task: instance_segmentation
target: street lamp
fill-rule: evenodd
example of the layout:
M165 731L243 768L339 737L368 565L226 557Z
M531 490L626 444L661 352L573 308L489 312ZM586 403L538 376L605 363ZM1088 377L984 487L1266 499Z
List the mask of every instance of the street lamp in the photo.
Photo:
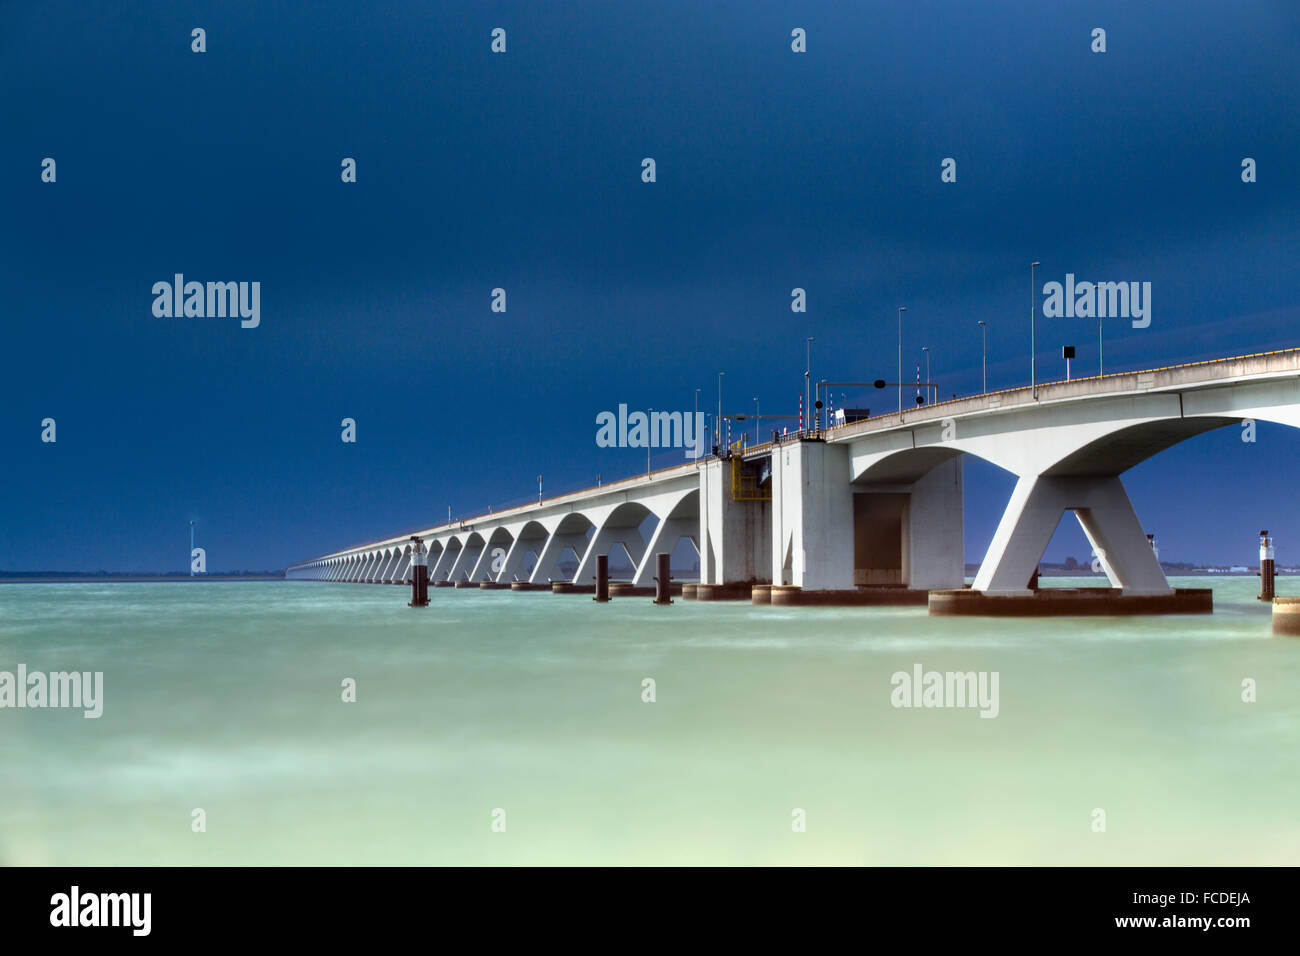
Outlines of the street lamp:
M987 324L984 320L980 320L977 324L981 327L983 344L982 349L983 390L983 393L987 394Z
M1035 291L1036 287L1034 273L1035 268L1042 264L1038 261L1032 261L1031 266L1031 293L1030 297L1031 307L1031 390L1033 398L1036 399L1036 333L1035 329L1036 323Z
M756 408L755 418L756 422L756 445L761 443L761 425L759 412L760 406L758 397L754 397Z
M190 569L190 577L194 576L193 558L194 546L194 533L195 521L191 519L189 523L190 527L191 546L189 559Z
M811 358L811 344L815 339L809 336L806 341L806 360L805 383L805 403L806 415L805 424L811 432L811 423L813 419L813 411L811 403L811 387L810 380Z
M926 366L926 375L927 391L929 390L929 386L933 383L930 375L930 351L929 347L922 347L923 354L925 352ZM937 387L934 393L934 400L937 405Z
M901 383L902 379L901 365L902 339L902 316L903 312L907 311L907 307L898 307L898 367L897 371L898 393L898 411L901 417L902 405L902 387Z
M718 408L717 417L714 422L715 434L715 443L720 449L722 440L721 432L722 422L722 415L721 411L722 405L722 380L726 372L718 372Z
M538 487L538 501L540 505L542 498L543 480L543 476L539 474L537 477Z
M1103 347L1102 324L1102 318L1100 313L1098 318L1099 326L1099 376L1104 375L1104 358Z

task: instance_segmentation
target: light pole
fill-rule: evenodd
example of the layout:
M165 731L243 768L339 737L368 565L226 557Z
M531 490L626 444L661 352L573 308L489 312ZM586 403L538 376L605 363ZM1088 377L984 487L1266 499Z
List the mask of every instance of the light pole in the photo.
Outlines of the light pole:
M1099 314L1099 376L1104 375L1104 357L1103 348L1102 325L1102 319Z
M898 307L898 367L897 371L898 393L898 412L901 417L902 405L902 387L901 383L902 377L901 367L902 337L902 314L908 309L905 307Z
M714 422L715 434L715 445L721 448L722 437L721 433L722 423L722 416L721 412L722 404L722 380L726 372L718 372L718 408L717 417Z
M987 393L987 324L984 320L980 320L977 324L982 328L982 361L983 383L983 393Z
M806 415L805 424L808 430L812 430L811 426L814 411L811 404L811 386L810 381L811 357L811 345L814 340L813 336L806 339L806 360L805 383L805 403Z
M540 505L542 498L543 480L543 476L539 474L537 477L538 487L538 501Z
M191 542L190 557L189 563L190 565L190 577L194 576L193 562L194 542L194 531L195 523L193 519L189 521Z
M1031 389L1032 397L1036 400L1036 337L1035 278L1034 269L1042 263L1034 260L1031 264L1031 293L1030 297L1031 307Z
M927 392L932 382L930 371L930 351L929 347L922 347L923 354L925 352L926 366L926 374ZM935 388L934 397L935 402L937 405L937 387Z
M692 420L692 427L694 427L694 423L698 417L698 407L699 397L701 389L696 387L694 399L695 405L694 410L696 416Z
M754 398L756 409L755 417L756 423L756 445L761 443L761 423L759 411L760 410L759 397Z

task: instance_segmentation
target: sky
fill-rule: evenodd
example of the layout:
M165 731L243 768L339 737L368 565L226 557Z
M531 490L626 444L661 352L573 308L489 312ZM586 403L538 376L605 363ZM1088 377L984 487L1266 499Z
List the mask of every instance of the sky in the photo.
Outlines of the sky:
M618 409L715 408L721 370L724 413L795 414L811 335L813 379L866 381L895 375L898 305L905 305L905 376L927 347L941 397L981 390L981 320L988 323L988 387L1028 384L1032 259L1040 284L1065 277L1152 283L1151 326L1105 325L1107 372L1300 346L1295 264L1300 236L1300 6L1281 0L1129 2L687 3L78 3L0 4L0 261L4 346L0 351L0 570L184 570L193 519L211 571L276 568L339 548L536 497L538 474L550 494L645 470L645 451L597 447L595 415ZM1261 527L1275 532L1279 562L1300 561L1300 531L1292 480L1300 434L1262 423L1252 444L1234 426L1188 440L1123 476L1138 513L1168 561L1251 563ZM260 281L260 320L154 316L152 287L179 272L194 281ZM966 459L966 559L981 558L1014 482L1004 471ZM1096 321L1041 316L1036 336L1041 377L1062 377L1061 345L1076 345L1075 375L1097 371ZM1089 546L1068 519L1044 558L1086 557ZM879 392L846 397L856 406L886 403ZM807 312L791 311L791 289L806 289ZM1256 160L1257 182L1242 183L1242 158ZM792 29L806 30L807 52L791 51ZM206 53L191 51L193 28L206 30ZM343 158L356 159L356 182L341 181ZM945 157L956 159L956 182L940 181ZM1106 29L1106 52L1091 52L1095 27ZM496 27L506 30L506 53L490 51ZM343 418L356 421L356 442L341 441ZM41 441L43 419L56 420L56 442ZM491 311L494 288L506 290L506 312ZM655 159L656 182L642 182L643 158ZM42 182L44 158L55 159L56 181Z

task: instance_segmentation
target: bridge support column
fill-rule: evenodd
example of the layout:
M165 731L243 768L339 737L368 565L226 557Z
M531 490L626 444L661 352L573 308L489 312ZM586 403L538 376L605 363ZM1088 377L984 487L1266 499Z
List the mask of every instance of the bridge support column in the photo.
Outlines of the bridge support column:
M470 572L477 563L486 545L481 544L476 546L467 543L462 546L459 555L450 570L448 579L454 581L459 580Z
M700 469L700 499L699 536L696 542L700 555L700 584L718 584L769 582L769 564L767 556L771 548L773 530L772 501L734 500L732 493L732 462L714 459L706 462Z
M493 572L491 567L494 561L493 553L496 549L501 547L500 543L486 542L470 573L470 580L474 582L495 581L498 572ZM509 549L502 549L503 552ZM504 563L504 553L502 559Z
M434 582L448 579L452 567L460 554L461 548L454 549L444 543L436 563L430 572L430 581Z
M645 556L640 562L633 579L634 586L647 587L651 585L656 574L655 555L660 552L672 553L681 538L688 537L694 542L696 534L699 530L699 523L696 519L669 518L659 522L647 546Z
M833 590L854 588L854 508L847 446L814 441L785 442L773 451L773 489L771 531L772 584L796 585L808 590Z
M637 526L611 527L605 524L592 537L573 580L576 583L590 583L596 580L596 563L600 555L607 555L611 544L621 544L626 549L634 570L640 566L647 551L647 545Z
M530 579L532 583L544 583L557 578L559 562L566 548L572 548L580 560L587 550L588 544L585 533L553 533L546 541Z
M1113 587L1130 594L1172 594L1171 590L1119 477L1089 477L1024 476L1019 479L973 585L973 590L999 594L1031 595L1028 584L1065 511L1073 509Z
M400 555L399 560L389 577L390 583L401 584L406 584L411 573L412 552L408 549L404 549Z
M541 540L536 538L526 539L516 536L506 554L501 571L495 576L494 580L508 583L515 581L517 575L521 575L524 569L524 561L529 550L529 544Z
M904 582L911 589L961 588L965 581L963 483L963 461L960 455L933 469L913 484L908 501Z

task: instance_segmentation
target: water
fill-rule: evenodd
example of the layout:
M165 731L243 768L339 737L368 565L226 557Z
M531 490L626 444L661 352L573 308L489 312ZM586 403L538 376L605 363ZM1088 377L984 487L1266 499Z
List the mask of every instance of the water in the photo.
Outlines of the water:
M0 710L0 862L13 864L1294 864L1300 855L1300 639L1271 637L1268 607L1253 600L1257 578L1174 581L1216 589L1214 616L1048 620L930 619L922 609L794 609L627 598L600 607L584 596L436 589L429 609L409 610L403 588L319 583L48 584L0 586L0 669L104 671L104 715L96 721L69 710ZM1000 713L892 708L890 676L917 663L929 670L1000 672ZM357 680L357 703L341 702L341 681ZM1257 681L1258 702L1241 702L1243 678ZM642 678L656 680L656 703L642 703ZM207 832L191 832L192 809L206 811ZM807 832L792 832L793 809L806 811ZM1092 832L1093 808L1106 812L1106 833ZM491 830L496 808L505 810L506 832Z

